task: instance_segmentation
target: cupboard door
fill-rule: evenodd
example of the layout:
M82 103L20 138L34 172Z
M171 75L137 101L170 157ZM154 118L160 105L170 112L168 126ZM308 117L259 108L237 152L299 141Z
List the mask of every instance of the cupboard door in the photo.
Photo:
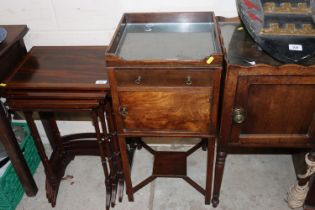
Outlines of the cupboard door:
M150 131L177 132L200 133L209 133L210 115L211 106L210 102L211 94L211 89L206 89L194 90L186 89L185 91L163 90L159 90L153 91L122 91L118 93L119 97L119 103L120 105L119 110L123 123L123 127L125 131L138 131L143 132Z
M231 141L236 143L249 144L262 144L288 146L291 144L301 144L310 143L315 140L315 76L241 76L238 80L237 90L234 103L234 107L232 113L232 120L233 122L231 134Z

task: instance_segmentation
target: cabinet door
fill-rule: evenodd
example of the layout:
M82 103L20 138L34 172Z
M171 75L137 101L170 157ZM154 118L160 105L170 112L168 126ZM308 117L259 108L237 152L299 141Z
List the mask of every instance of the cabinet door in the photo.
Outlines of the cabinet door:
M303 145L310 143L315 140L315 76L240 76L238 80L237 88L232 115L232 121L233 121L230 140L235 143L249 144L278 145L282 146Z
M170 131L175 132L202 133L209 134L210 115L211 105L210 101L211 97L210 87L205 89L195 90L185 89L184 91L176 90L164 90L158 89L155 91L122 91L118 93L120 107L119 110L123 123L123 127L126 132L138 131L147 132L145 131L157 132L161 131L166 132Z

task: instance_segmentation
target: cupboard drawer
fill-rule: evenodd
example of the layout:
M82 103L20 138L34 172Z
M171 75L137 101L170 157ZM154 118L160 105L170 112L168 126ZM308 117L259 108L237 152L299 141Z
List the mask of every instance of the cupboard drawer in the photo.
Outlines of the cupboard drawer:
M197 133L208 133L209 131L211 103L210 105L211 92L209 88L204 90L190 91L160 91L162 90L146 92L148 91L125 91L119 92L120 113L125 131L165 131Z
M175 86L184 87L199 87L212 86L215 74L215 71L210 69L180 69L172 70L150 69L120 69L115 71L116 80L119 87L150 87L154 86L159 87L171 87Z

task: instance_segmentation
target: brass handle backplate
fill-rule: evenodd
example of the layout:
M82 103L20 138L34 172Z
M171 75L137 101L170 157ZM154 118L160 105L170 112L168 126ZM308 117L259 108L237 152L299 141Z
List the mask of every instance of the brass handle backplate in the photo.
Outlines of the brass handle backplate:
M135 81L134 80L135 84L140 85L142 81L142 77L140 76L139 75Z
M126 118L126 117L128 114L128 110L126 106L120 106L119 108L119 112L122 117L125 118Z
M186 85L190 85L188 86L192 85L192 80L191 76L187 76L186 79L186 83L185 81Z
M233 111L233 122L239 124L243 123L246 119L245 114L245 110L242 108L234 108Z

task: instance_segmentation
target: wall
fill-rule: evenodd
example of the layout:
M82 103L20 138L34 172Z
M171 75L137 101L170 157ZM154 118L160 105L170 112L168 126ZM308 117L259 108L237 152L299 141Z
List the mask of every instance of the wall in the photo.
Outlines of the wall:
M2 0L0 8L0 24L27 24L30 30L25 40L28 50L31 46L38 45L101 45L108 44L116 26L121 16L124 12L147 12L170 11L214 11L216 15L232 17L237 15L235 3L235 0L162 0L116 0L112 1L106 0L6 0Z

